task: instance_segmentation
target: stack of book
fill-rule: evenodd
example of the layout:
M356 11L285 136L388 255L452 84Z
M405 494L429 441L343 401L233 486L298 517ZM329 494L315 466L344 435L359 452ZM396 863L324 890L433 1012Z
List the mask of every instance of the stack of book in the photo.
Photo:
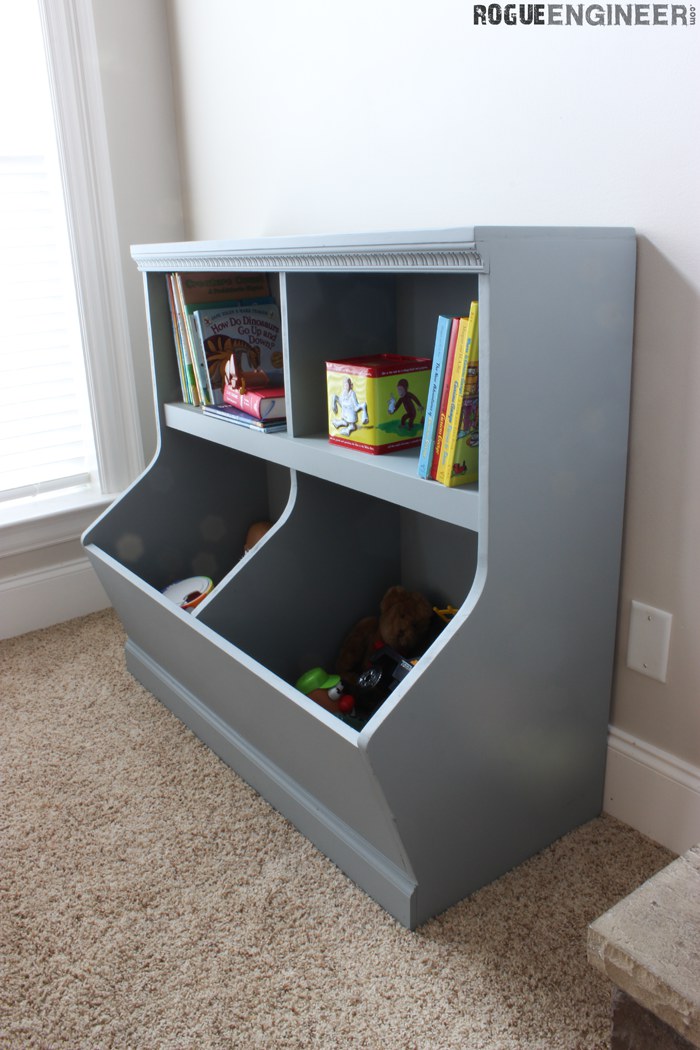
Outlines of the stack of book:
M286 428L286 412L283 373L283 361L279 307L272 297L267 275L252 273L175 273L167 275L167 286L183 401L205 412L239 425L267 432Z
M438 321L423 435L419 457L418 474L422 478L433 479L447 486L456 486L476 482L478 478L479 409L478 396L478 302L472 301L468 316L458 317L440 316Z

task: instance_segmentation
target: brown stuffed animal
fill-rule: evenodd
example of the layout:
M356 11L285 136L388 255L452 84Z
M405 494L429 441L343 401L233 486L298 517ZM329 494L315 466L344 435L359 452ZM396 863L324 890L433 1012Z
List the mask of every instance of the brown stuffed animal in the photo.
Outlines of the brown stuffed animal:
M265 520L252 523L248 528L245 540L244 550L244 554L248 554L250 551L263 537L272 528L272 523Z
M386 592L380 604L379 616L365 617L354 626L343 642L336 663L336 671L344 681L353 685L359 673L369 667L372 652L383 645L388 645L405 657L415 655L430 628L433 609L427 599L419 593L410 591L396 584Z

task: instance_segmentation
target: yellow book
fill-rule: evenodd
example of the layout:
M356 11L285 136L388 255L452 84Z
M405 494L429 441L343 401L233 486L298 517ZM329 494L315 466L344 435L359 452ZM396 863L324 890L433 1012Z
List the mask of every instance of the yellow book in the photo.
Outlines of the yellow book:
M479 472L479 327L477 323L474 338L469 351L461 414L453 461L445 482L449 486L458 486L478 482Z
M442 448L436 476L436 480L445 485L453 484L452 477L458 439L460 435L465 396L465 390L470 364L473 372L475 363L478 359L478 331L478 301L472 301L468 318L461 318L452 372L450 376L449 405L446 417ZM468 480L477 480L471 476Z

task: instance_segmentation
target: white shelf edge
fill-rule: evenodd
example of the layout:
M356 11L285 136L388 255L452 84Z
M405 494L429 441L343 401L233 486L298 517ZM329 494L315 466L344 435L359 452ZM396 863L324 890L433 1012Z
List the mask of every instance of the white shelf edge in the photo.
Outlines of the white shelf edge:
M365 454L331 445L325 435L310 437L293 437L287 432L262 434L208 416L200 409L180 403L171 403L164 406L166 426L317 477L473 531L479 531L479 493L475 486L452 488L417 477L417 450L379 455Z

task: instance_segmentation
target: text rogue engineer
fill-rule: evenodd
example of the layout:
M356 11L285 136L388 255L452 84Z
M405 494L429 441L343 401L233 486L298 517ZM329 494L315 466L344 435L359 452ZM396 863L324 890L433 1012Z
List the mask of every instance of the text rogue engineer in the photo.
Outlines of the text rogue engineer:
M682 4L495 4L474 4L474 24L539 25L611 25L615 26L626 25L689 25L688 8Z

